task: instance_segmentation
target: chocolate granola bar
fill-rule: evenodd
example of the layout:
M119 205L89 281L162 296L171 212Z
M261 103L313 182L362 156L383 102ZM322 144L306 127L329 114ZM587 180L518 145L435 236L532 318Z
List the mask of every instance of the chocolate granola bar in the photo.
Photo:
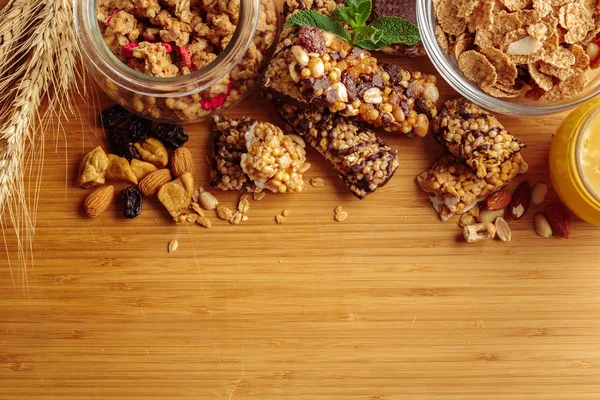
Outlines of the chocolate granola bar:
M435 76L405 70L394 64L380 64L369 52L353 46L332 34L310 26L304 26L281 41L275 54L267 68L263 80L263 88L269 97L278 96L287 97L302 103L328 108L332 112L361 120L375 127L383 127L386 131L401 132L410 136L416 135L423 136L427 134L430 120L438 114L435 104L439 97Z
M311 166L306 162L305 150L277 127L269 123L259 122L247 117L232 119L222 116L214 116L213 121L213 138L214 158L211 173L211 186L226 191L239 191L256 192L267 189L273 192L301 192L304 183L302 174Z
M280 115L295 132L299 134L329 162L355 196L362 199L384 185L391 179L399 165L397 152L388 146L367 127L360 123L331 112L314 107L305 108L287 101L277 101L276 107Z
M455 214L461 214L469 210L486 197L504 186L518 175L527 172L528 166L518 153L513 158L501 164L497 172L489 173L485 178L479 178L458 158L451 154L443 156L427 171L417 177L417 182L421 189L430 194L430 199L434 208L439 213L441 220L447 220Z
M432 131L436 139L454 155L465 160L466 164L476 173L477 177L483 178L498 171L502 163L508 161L523 149L526 145L509 133L495 117L470 101L461 99L447 101L437 117L433 120Z
M246 153L246 145L245 134L255 122L252 118L246 117L236 120L231 119L221 116L215 116L213 119L213 158L212 167L210 175L210 185L221 190L228 191L235 191L258 192L260 190L252 180L243 171L240 165L242 154Z
M373 20L383 16L394 16L406 19L416 25L416 5L415 0L373 0L373 10L370 18ZM313 10L326 15L330 15L336 8L344 6L344 0L286 0L284 4L284 17L286 18L291 14L298 10ZM377 50L389 54L408 57L417 57L425 55L425 50L421 42L414 45L408 46L397 43Z

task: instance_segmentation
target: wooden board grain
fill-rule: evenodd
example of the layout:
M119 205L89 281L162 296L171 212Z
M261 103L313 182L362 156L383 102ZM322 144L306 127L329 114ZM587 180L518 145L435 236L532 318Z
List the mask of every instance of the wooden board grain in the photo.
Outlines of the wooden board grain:
M95 123L98 107L90 98L78 108L79 115L66 123L67 142L54 132L46 132L46 155L34 246L35 264L28 269L29 295L23 293L18 269L10 272L6 258L0 258L0 399L184 399L481 400L595 400L600 398L600 230L576 221L570 240L537 238L531 226L535 207L521 221L512 224L513 242L491 241L473 245L464 243L454 222L440 222L413 180L443 152L431 137L413 140L390 134L381 135L400 152L401 168L388 186L362 202L354 198L314 151L308 155L313 166L307 177L323 177L327 185L295 195L272 195L251 204L249 221L236 227L213 218L212 229L173 224L156 200L145 202L143 216L131 221L121 218L118 203L94 221L82 217L81 205L87 191L73 187L78 163L85 151L106 141ZM551 136L563 115L530 119L502 117L501 121L530 146L523 152L531 168L525 179L549 182L547 157ZM208 123L188 125L199 185L207 186L208 171L204 159L209 150ZM272 106L256 94L229 113L277 122ZM428 60L393 59L404 66L434 73ZM333 208L342 204L350 216L342 223L333 222ZM217 192L220 201L233 208L239 196ZM291 212L284 225L274 224L274 216L285 208ZM444 82L439 82L444 100L455 95ZM167 243L176 237L180 249L168 255ZM8 251L14 256L15 239L8 230ZM101 105L111 104L105 96L100 95ZM548 203L556 197L551 190Z

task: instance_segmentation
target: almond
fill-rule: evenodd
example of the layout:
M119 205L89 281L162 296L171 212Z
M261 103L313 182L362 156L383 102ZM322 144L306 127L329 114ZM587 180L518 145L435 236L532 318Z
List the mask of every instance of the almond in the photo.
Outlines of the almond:
M191 153L186 147L180 147L175 150L171 159L171 169L173 176L177 178L186 172L194 173L193 159Z
M571 232L570 224L570 220L569 213L565 206L561 204L555 204L547 207L545 214L549 224L555 234L563 238L568 239Z
M501 210L510 204L512 199L512 195L508 191L504 190L500 190L492 194L488 197L486 201L486 205L487 209L492 211Z
M92 218L95 218L101 215L109 206L113 198L114 194L114 187L111 185L106 185L99 187L89 194L84 203L84 208L87 215Z
M146 196L154 196L162 186L170 182L171 182L172 178L169 169L164 168L152 172L142 179L142 180L139 184L139 188L142 193Z
M532 190L530 185L527 181L523 181L517 188L513 194L511 203L508 209L508 216L510 219L517 220L521 219L528 209L530 204Z

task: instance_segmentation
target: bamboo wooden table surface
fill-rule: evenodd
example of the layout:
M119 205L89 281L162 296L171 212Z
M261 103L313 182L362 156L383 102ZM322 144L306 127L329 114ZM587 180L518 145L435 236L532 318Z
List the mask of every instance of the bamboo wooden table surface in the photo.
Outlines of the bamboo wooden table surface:
M356 200L314 150L308 155L313 167L306 178L322 177L327 184L296 195L267 195L261 202L252 202L248 221L235 227L213 217L213 228L173 224L155 198L145 202L143 215L132 221L121 218L118 203L97 220L84 218L80 205L88 192L74 187L78 162L86 151L106 142L95 121L99 107L91 97L79 107L79 116L66 123L67 141L53 131L46 132L46 153L33 250L36 263L28 269L29 295L23 294L21 271L13 266L12 275L5 257L0 259L0 399L200 399L471 400L579 400L600 398L600 230L576 221L570 240L538 238L531 226L535 207L520 221L512 224L513 242L464 243L455 222L441 223L413 180L443 152L431 137L413 140L391 134L381 136L400 152L401 166L390 184L364 201ZM523 152L531 167L525 179L549 182L547 156L552 133L563 116L528 119L501 117L503 123L530 146ZM208 186L208 170L204 160L210 145L208 123L188 125L189 145L195 157L197 186ZM229 113L277 122L270 103L254 95ZM394 59L402 65L433 73L428 60ZM333 208L342 204L350 216L341 224L333 220ZM222 203L235 207L237 194L216 193ZM273 217L284 209L291 211L284 225L276 225ZM178 238L179 250L168 255L167 242ZM8 252L14 256L14 233L7 231ZM440 82L444 100L455 95L444 82ZM101 106L111 102L100 94ZM556 196L551 190L547 204Z

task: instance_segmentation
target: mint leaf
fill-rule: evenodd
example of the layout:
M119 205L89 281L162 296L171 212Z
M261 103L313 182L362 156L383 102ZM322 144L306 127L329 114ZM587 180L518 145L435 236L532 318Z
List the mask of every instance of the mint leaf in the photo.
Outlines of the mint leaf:
M368 37L360 33L358 33L354 36L353 45L354 45L363 49L371 51L379 49L381 46L374 42Z
M339 7L341 8L336 8L333 12L331 16L332 19L336 21L340 21L345 23L353 27L354 21L354 13L351 8L347 7Z
M403 18L388 16L379 18L369 25L370 26L382 31L383 35L377 42L380 48L390 45L395 44L414 45L420 41L420 36L418 27Z
M287 28L295 26L301 27L305 25L309 25L336 35L348 42L351 40L351 36L341 24L324 15L312 10L304 10L290 16L284 27Z
M381 37L382 35L381 31L371 26L361 26L359 27L354 29L355 34L360 34L376 43Z
M347 24L354 29L363 26L366 22L371 14L372 6L371 0L346 0L344 7L337 8L333 13L334 18L344 21Z

